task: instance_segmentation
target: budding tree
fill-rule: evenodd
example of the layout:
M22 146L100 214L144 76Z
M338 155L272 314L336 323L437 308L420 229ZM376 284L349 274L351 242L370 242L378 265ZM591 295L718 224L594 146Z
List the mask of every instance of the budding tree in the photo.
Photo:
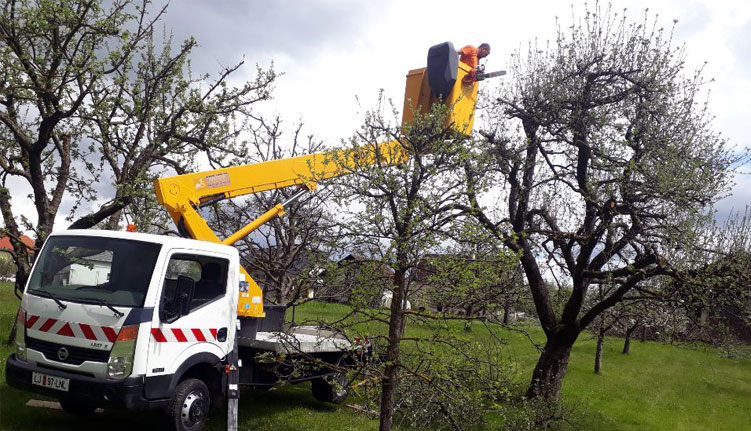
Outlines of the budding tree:
M388 322L388 334L385 341L385 364L381 375L380 430L392 430L398 383L401 375L411 371L402 358L401 343L410 312L405 307L407 299L415 286L415 269L441 241L443 230L461 214L452 203L461 196L461 177L457 174L456 161L463 154L465 139L443 126L447 110L441 106L436 106L435 110L406 127L404 135L386 124L379 112L371 115L344 155L375 148L377 144L393 141L394 145L376 152L374 159L353 157L335 157L334 161L353 173L336 180L336 199L343 207L343 230L355 252L382 263L390 268L393 274L389 288L392 294L389 312L385 315L376 310L373 318ZM403 162L394 166L393 161Z
M228 79L242 63L221 70L215 77L191 75L189 57L198 44L191 37L176 48L168 34L161 38L156 28L167 8L150 11L149 1L118 0L106 3L100 0L35 1L3 0L0 6L0 208L4 222L3 232L10 236L17 268L17 286L23 286L30 269L29 250L20 242L21 232L32 232L38 249L49 235L62 208L70 206L70 228L87 228L97 225L116 226L124 209L139 219L149 220L143 209L155 209L151 181L160 169L181 173L194 168L197 156L204 155L213 166L223 165L244 152L236 138L249 120L253 103L268 99L275 72L258 70L257 78L238 87L228 86ZM18 213L18 203L28 189L36 211L33 217Z
M736 160L727 143L712 130L707 105L698 99L705 81L700 70L685 77L685 51L673 44L671 32L664 32L647 15L641 23L599 7L569 27L558 27L557 38L543 49L535 45L511 58L509 83L501 88L490 103L482 162L466 164L469 205L477 220L518 254L546 340L526 393L531 397L558 398L571 350L580 333L602 313L619 302L629 292L639 289L649 294L646 280L675 273L680 262L666 258L675 250L691 248L696 244L696 227L705 221L707 210L729 186L732 163ZM572 287L561 311L556 312L545 280L554 275ZM601 299L588 304L587 295L603 283L614 286ZM498 185L498 195L487 193L491 185ZM485 205L496 196L494 206ZM550 263L553 272L542 269Z
M264 299L281 304L292 303L304 298L307 290L313 286L331 257L337 257L337 236L326 201L331 192L323 188L285 205L285 215L273 219L256 231L236 243L241 252L242 264L260 284L264 290ZM249 153L245 163L259 163L322 152L325 148L322 142L309 135L303 135L303 125L299 124L286 135L280 117L269 119L259 119L259 124L249 132ZM216 206L211 222L212 229L222 236L227 237L278 204L286 201L300 191L296 188L285 188L251 195L248 199L225 203L221 206Z

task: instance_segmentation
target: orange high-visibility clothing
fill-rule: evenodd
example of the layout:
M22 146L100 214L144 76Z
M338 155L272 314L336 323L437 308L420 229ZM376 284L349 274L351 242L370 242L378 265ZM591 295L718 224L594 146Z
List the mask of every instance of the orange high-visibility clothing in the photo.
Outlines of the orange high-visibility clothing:
M466 64L474 69L478 66L478 49L471 45L467 45L459 50L460 56L460 61Z

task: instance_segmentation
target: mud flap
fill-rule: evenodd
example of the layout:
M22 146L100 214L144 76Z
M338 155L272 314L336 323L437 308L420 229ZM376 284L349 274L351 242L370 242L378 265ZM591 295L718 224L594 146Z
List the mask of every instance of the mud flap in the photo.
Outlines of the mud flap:
M235 335L234 345L228 356L228 363L226 370L228 377L227 381L228 385L227 397L228 401L227 431L237 431L238 427L238 420L239 386L239 369L241 365L239 360L238 349L238 342L237 335Z

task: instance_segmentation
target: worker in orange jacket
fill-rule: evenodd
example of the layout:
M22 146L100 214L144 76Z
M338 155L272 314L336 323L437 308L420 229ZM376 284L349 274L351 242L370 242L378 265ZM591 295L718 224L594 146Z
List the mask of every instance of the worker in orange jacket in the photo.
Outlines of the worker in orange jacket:
M466 75L463 80L465 82L474 82L479 60L488 56L491 49L489 43L483 43L476 48L470 44L457 51L457 53L460 57L460 61L464 63L472 68L469 74Z

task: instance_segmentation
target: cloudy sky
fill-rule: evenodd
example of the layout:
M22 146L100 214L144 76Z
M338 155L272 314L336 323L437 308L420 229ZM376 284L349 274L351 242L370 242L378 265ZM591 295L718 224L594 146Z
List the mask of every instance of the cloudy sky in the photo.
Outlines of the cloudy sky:
M210 71L244 58L248 64L271 65L285 74L278 82L275 99L268 108L283 115L289 125L302 118L308 130L332 144L352 134L361 122L363 111L373 107L381 89L401 107L407 70L424 66L428 46L448 40L459 46L489 42L494 50L487 60L488 70L505 69L510 53L534 40L547 41L554 33L556 16L565 25L572 23L572 9L580 15L584 2L544 1L511 2L491 1L411 1L279 0L275 1L243 0L208 2L201 0L174 0L165 20L177 40L193 35L201 45L193 59L195 70ZM751 104L745 96L751 93L751 1L726 1L670 0L666 1L612 1L613 10L626 12L633 20L641 20L647 7L667 29L677 20L675 40L686 45L689 68L695 68L706 62L706 76L716 79L711 86L710 106L716 116L715 129L740 148L751 146ZM732 195L718 204L719 217L724 218L731 208L742 209L751 204L751 174L737 175ZM246 78L252 77L253 67L246 67Z
M553 36L557 16L564 26L572 23L572 9L581 15L584 2L544 1L509 2L495 1L436 1L274 0L173 0L165 16L165 26L172 31L176 43L192 35L200 44L193 57L193 70L197 72L215 72L244 58L247 65L236 77L237 82L253 78L256 64L266 68L273 63L276 70L284 73L266 110L280 113L290 127L299 120L304 121L307 130L333 146L353 133L361 123L363 112L374 106L380 90L401 107L407 70L424 66L428 46L449 40L459 47L468 44L491 43L493 50L487 61L488 70L505 69L510 53L536 39L542 44ZM711 86L710 106L716 116L715 128L738 147L751 146L751 133L747 124L751 118L751 104L747 98L751 88L751 1L698 0L628 1L612 1L614 11L626 9L632 20L641 20L646 7L658 15L661 24L668 28L677 20L675 39L686 45L689 67L694 68L706 62L706 75L716 80ZM731 208L742 209L751 204L751 174L739 174L732 195L718 204L719 218L725 218ZM18 213L35 214L30 202L16 199L16 204L26 206ZM64 229L68 225L62 213L55 229ZM62 209L71 208L68 201Z

